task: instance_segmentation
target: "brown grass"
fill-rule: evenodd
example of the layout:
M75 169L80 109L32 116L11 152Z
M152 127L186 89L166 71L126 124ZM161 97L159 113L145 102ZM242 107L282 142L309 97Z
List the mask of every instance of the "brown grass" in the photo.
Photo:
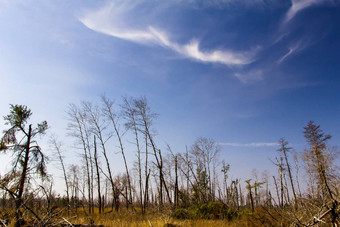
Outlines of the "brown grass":
M89 224L109 226L119 226L123 227L127 226L138 227L163 226L202 226L215 226L213 227L222 226L248 226L246 225L242 225L241 222L229 222L226 220L177 220L170 218L170 214L166 211L162 213L156 212L149 213L143 216L139 213L131 213L130 211L122 210L118 213L114 212L110 212L107 209L104 214L99 215L98 210L95 210L95 213L90 215L85 214L85 212L78 210L77 214L72 214L74 215L68 218L71 223L78 224Z

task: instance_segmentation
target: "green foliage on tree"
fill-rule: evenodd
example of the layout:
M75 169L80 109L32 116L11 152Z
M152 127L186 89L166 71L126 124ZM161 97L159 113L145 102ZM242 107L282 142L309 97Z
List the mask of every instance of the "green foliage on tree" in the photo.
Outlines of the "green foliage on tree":
M24 223L20 210L23 203L23 194L28 177L32 174L32 170L39 174L41 176L46 176L46 158L36 140L34 140L37 135L41 135L45 133L48 127L47 122L43 121L34 128L33 129L31 123L27 128L26 125L32 114L31 110L25 105L14 105L10 104L10 113L4 117L5 125L10 125L10 129L4 130L3 138L2 136L0 151L5 152L12 151L15 157L13 161L14 163L13 168L11 173L16 173L18 177L12 183L12 188L15 190L10 190L4 185L0 185L3 188L15 198L16 210L16 226L20 226Z
M42 176L46 176L46 157L42 152L40 147L34 139L38 135L46 134L45 133L48 127L48 125L46 121L37 124L37 127L33 128L30 124L26 129L26 125L32 114L31 110L27 106L23 105L14 105L10 104L10 114L4 116L5 124L10 126L10 129L4 130L4 134L1 140L1 146L0 151L6 152L11 151L15 154L15 164L13 170L17 170L18 166L24 167L26 159L31 168L35 170Z
M199 166L196 171L197 177L197 181L193 186L192 188L193 192L192 199L193 197L193 202L196 203L200 201L208 201L209 193L210 190L209 185L209 178L206 172Z

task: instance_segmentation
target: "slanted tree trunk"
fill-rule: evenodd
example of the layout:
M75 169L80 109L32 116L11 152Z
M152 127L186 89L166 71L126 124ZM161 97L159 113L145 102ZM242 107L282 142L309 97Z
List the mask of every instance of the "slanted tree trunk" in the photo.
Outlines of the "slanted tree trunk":
M286 178L286 174L283 175L284 180L285 188L284 186L286 193L285 192L286 196L287 200L286 200L289 205L290 203L290 198L289 193L288 186Z
M327 159L325 152L326 152L326 143L332 136L324 134L322 130L320 129L320 125L316 125L313 121L309 121L306 127L304 127L304 135L310 147L306 152L312 159L316 165L313 170L317 173L322 191L324 202L331 202L332 206L330 210L332 222L333 226L336 226L336 222L338 217L336 210L338 207L338 201L334 198L333 193L331 189L330 184L328 177L329 175L328 173L331 166L331 161Z
M250 184L250 179L246 181L247 185L248 193L249 193L249 197L251 202L251 207L253 213L254 211L254 200L252 192L252 188L253 188Z
M130 101L126 98L124 98L123 101L124 104L122 105L123 113L123 117L128 121L125 125L126 129L131 129L133 132L135 138L137 150L137 156L138 176L139 189L140 205L142 214L144 214L145 210L145 206L143 205L146 203L146 198L143 199L143 188L142 171L142 167L141 152L138 135L138 128L136 120L136 111L131 105ZM146 157L147 155L147 143L146 145ZM147 172L147 164L146 165L146 174ZM147 162L147 158L146 161Z
M90 123L92 126L91 130L94 135L99 139L106 165L107 169L108 175L105 175L109 181L111 186L113 195L112 208L114 207L117 212L119 208L119 203L117 200L117 193L119 193L116 189L114 183L112 175L112 173L109 161L107 156L107 152L105 144L108 140L110 138L104 138L103 133L106 128L102 118L101 119L101 114L98 107L96 106L92 106L92 104L88 102L83 102L83 106L86 111L89 115L89 119Z
M174 206L177 207L178 203L178 170L177 155L175 157L175 182L174 197Z
M239 184L239 192L240 202L240 206L243 206L244 204L244 199L242 191L241 184Z
M147 174L145 178L146 178L145 181L145 185L144 198L144 202L143 206L144 210L145 211L149 201L149 181L150 173L150 169L145 173Z
M52 145L53 145L57 152L60 163L62 168L65 184L66 188L67 204L67 209L68 215L69 217L70 209L69 210L70 203L69 188L69 184L67 179L67 175L63 159L60 148L61 148L61 144L58 142L56 137L52 137L51 140Z
M106 98L107 97L102 96L102 98L104 105L105 105L103 109L105 114L107 118L111 121L114 128L114 131L118 139L119 143L120 150L123 158L128 182L129 195L130 196L126 195L127 203L129 203L131 204L131 208L132 212L134 210L133 206L132 195L132 190L130 176L128 167L125 155L124 147L122 142L121 135L118 129L117 117L113 109L113 102Z
M156 165L159 171L160 189L160 193L161 195L162 191L163 186L165 190L166 191L169 202L171 205L171 199L165 180L164 181L163 171L162 166L163 168L161 151L157 149L152 136L150 132L150 129L152 121L155 117L155 114L151 113L150 108L147 103L147 101L145 97L138 99L133 99L133 105L137 112L139 117L139 124L140 124L142 128L142 132L145 136L146 142L146 149L148 146L147 141L149 141L151 145L155 159L156 159ZM159 198L161 203L162 197L160 194Z
M281 207L281 202L279 194L279 191L277 183L275 176L273 176L273 178L275 186L277 196L278 200L279 207L280 205Z
M21 222L22 214L20 210L22 203L22 199L23 193L25 188L24 188L26 180L30 151L31 138L32 132L32 128L30 124L29 127L27 135L27 140L24 150L25 148L25 154L24 158L23 167L20 178L19 186L18 195L16 199L16 226L21 226L22 224Z
M91 207L92 203L91 202L91 172L89 160L90 162L90 160L88 152L89 145L87 144L87 140L85 130L85 117L84 115L76 105L72 104L69 107L68 113L69 117L69 121L70 121L68 129L71 131L71 135L79 139L82 145L84 153L84 159L86 167L87 180L88 198L88 206L89 212L90 214L92 210Z
M89 213L94 213L94 177L93 156L91 151L90 138L90 132L88 128L87 121L84 116L83 121L83 125L85 138L86 146L88 153L89 162L90 172L90 183L89 181L90 192L89 203L90 209Z
M96 137L94 134L94 157L96 169L97 179L98 198L99 208L99 214L101 214L102 210L102 203L101 194L100 179L100 175L98 162L97 147L96 141Z
M148 140L146 134L145 137L145 182L144 199L144 211L147 205L148 207L149 199L149 178L150 170L148 168Z
M291 185L292 192L294 197L294 206L296 210L297 208L297 199L294 185L293 181L292 172L291 174L291 169L290 165L288 161L287 152L292 149L288 147L287 148L288 142L283 138L281 138L279 142L281 146L282 147L278 150L281 152L283 152L287 168Z

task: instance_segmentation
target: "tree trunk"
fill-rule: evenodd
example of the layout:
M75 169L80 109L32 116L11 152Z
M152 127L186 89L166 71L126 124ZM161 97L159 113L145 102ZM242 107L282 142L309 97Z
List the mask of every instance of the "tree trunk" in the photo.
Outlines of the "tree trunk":
M56 137L53 137L51 141L55 148L58 154L59 160L62 167L64 179L66 188L67 202L67 209L68 217L70 212L69 206L70 204L69 188L69 184L67 179L67 175L63 159L60 148L61 145L60 144L59 145Z
M132 195L132 190L130 177L126 159L124 149L122 142L120 133L119 132L115 114L112 108L113 106L113 102L103 96L102 99L105 105L104 110L105 113L107 118L111 121L114 127L114 131L118 139L119 143L120 150L123 158L128 182L129 196L126 193L126 199L128 201L126 202L131 204L131 208L132 212L134 210L133 206Z
M96 170L97 178L98 198L99 206L98 204L99 208L99 214L101 214L102 210L102 203L101 194L100 179L100 175L98 163L97 147L96 140L96 136L94 136L94 155Z
M177 158L177 154L175 157L175 183L174 198L174 202L175 208L177 207L178 203L178 171Z
M148 170L148 138L146 134L145 135L145 183L144 200L144 211L149 202L149 178L150 170Z
M21 216L22 216L20 209L22 204L22 197L24 190L25 183L27 174L29 157L30 151L30 146L31 140L32 128L30 124L27 136L27 142L25 148L25 156L24 160L23 167L20 179L18 194L18 196L16 200L16 226L22 226Z
M279 195L279 191L277 183L275 176L273 176L275 186L278 200L278 204L281 205L280 196Z

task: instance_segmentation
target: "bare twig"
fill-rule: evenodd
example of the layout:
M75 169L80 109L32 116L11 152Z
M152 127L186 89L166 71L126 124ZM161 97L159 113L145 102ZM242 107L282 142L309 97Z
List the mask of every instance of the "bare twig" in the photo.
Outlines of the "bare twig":
M7 227L6 222L4 220L0 219L0 223L1 222L3 226Z

